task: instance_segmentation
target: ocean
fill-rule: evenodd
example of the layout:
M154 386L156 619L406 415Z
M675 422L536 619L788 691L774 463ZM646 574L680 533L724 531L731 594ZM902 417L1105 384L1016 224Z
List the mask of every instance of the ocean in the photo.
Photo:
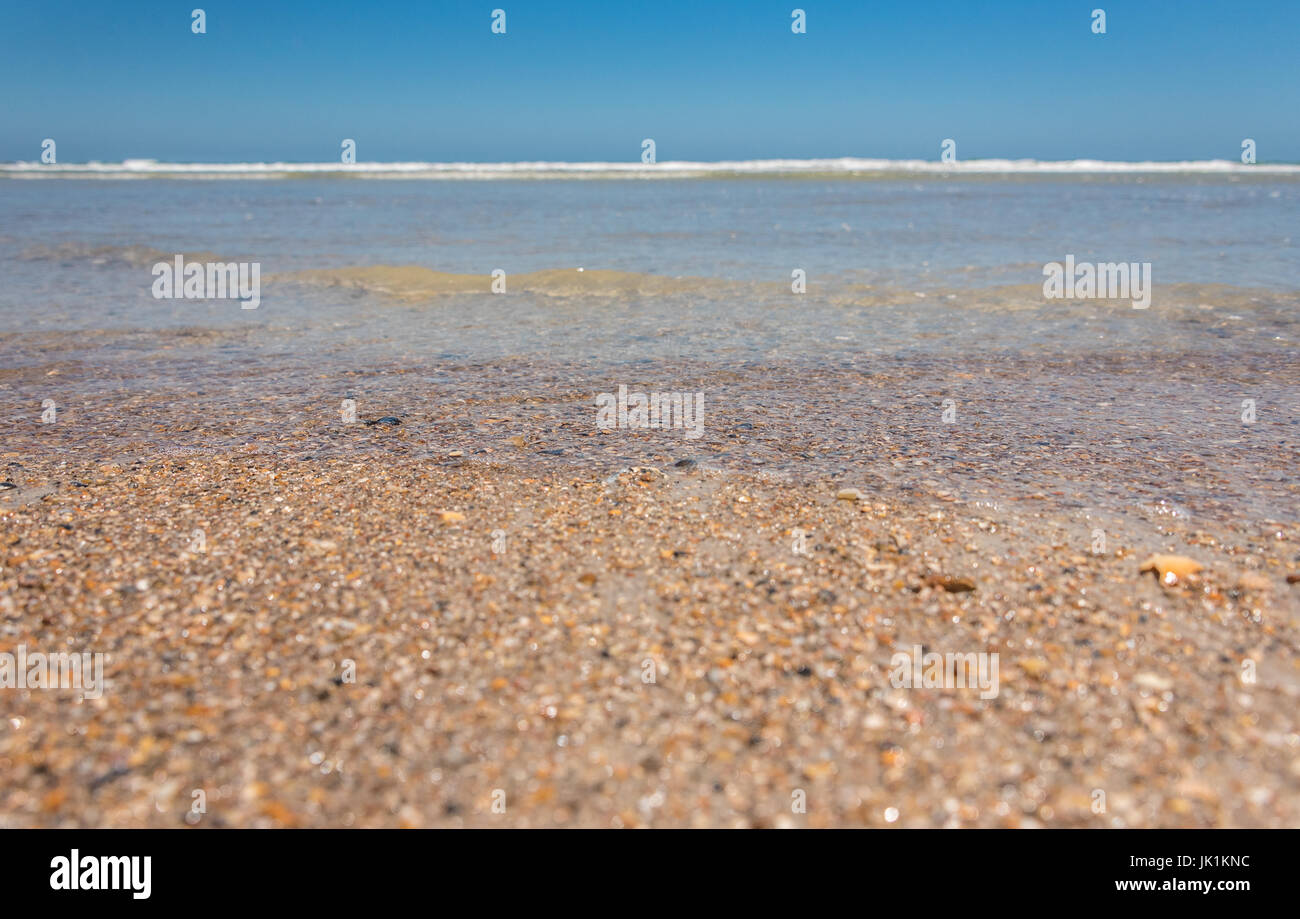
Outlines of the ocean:
M324 164L15 166L0 168L0 327L5 399L35 417L43 400L104 408L133 398L174 423L138 430L119 413L92 426L111 441L176 449L240 441L275 418L333 417L346 397L427 432L441 450L448 406L523 402L532 432L509 434L546 442L533 461L626 464L647 460L637 440L610 455L590 449L595 397L619 388L703 393L711 434L697 445L705 462L795 476L823 475L937 483L956 496L1059 492L1085 460L1100 470L1084 503L1115 509L1158 506L1266 514L1297 507L1289 472L1297 456L1300 167L1232 164L934 163L842 160L737 164L386 164L350 169ZM261 288L256 310L229 299L158 299L153 267L184 261L258 264ZM1045 267L1073 263L1144 265L1149 278L1145 309L1130 297L1045 297ZM1148 475L1193 456L1200 473L1153 485ZM896 461L899 445L931 455L923 467ZM341 444L312 441L303 455L327 454Z

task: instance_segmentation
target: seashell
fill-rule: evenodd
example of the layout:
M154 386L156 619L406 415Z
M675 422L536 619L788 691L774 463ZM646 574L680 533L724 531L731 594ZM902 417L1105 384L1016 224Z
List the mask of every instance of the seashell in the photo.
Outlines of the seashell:
M1173 586L1202 570L1204 566L1194 560L1184 556L1159 554L1150 556L1140 567L1140 572L1155 571L1162 585Z

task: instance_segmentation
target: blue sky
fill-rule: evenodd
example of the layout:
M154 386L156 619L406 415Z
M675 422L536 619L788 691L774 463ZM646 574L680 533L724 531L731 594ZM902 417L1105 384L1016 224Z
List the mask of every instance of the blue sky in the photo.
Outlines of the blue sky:
M655 138L659 160L847 156L938 158L942 139L955 138L960 158L1236 159L1243 137L1255 138L1260 161L1300 161L1300 1L1241 3L1198 0L907 0L835 2L746 0L398 2L191 0L187 2L6 2L0 5L0 160L38 160L42 138L56 139L60 163L144 157L175 161L333 161L343 137L355 138L360 160L637 160L642 138ZM792 35L789 15L797 5L807 11L808 34ZM192 35L190 11L200 5L207 13L207 35ZM1099 5L1107 13L1107 35L1092 34L1090 12ZM490 33L492 8L506 10L506 35Z

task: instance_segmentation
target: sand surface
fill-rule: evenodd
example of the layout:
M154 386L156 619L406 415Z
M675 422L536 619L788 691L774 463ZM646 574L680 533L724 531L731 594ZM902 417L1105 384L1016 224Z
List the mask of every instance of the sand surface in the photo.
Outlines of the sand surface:
M1163 539L1206 565L1199 577L1169 588L1138 570L1144 550L1115 539L1100 555L1072 540L1042 510L1046 496L981 508L930 495L837 499L838 485L664 464L605 475L558 468L533 474L473 456L473 444L438 459L379 461L402 428L364 427L371 454L303 461L252 450L104 463L2 454L11 488L0 494L0 646L106 652L104 695L84 701L76 690L6 692L0 734L0 823L9 826L1043 826L1294 825L1300 821L1297 638L1297 533L1292 526L1208 527L1169 517ZM917 645L934 651L999 653L1000 689L993 699L970 690L893 688L890 655ZM1244 661L1255 662L1256 682L1243 681ZM190 813L199 789L207 812Z

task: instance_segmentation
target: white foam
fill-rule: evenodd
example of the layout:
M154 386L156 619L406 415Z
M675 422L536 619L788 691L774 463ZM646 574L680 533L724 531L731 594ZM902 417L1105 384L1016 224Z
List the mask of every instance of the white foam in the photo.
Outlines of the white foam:
M438 179L655 178L724 178L729 176L878 175L1226 174L1230 175L1258 174L1300 176L1300 164L1245 164L1227 160L1122 162L1094 160L1057 161L990 159L944 163L940 161L839 158L835 159L781 159L704 162L672 161L650 164L635 162L523 162L497 163L365 162L347 165L339 163L169 163L148 159L129 159L119 163L47 164L23 161L0 165L0 177L131 178L161 177L203 179L278 178L300 175L333 177Z

